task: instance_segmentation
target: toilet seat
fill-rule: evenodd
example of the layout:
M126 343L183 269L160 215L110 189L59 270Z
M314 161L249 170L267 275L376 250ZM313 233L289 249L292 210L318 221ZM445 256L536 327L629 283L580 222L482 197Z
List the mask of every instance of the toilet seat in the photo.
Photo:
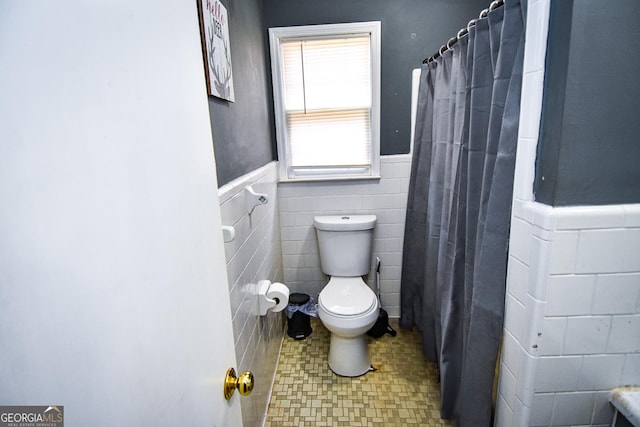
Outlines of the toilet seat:
M326 312L334 316L341 317L351 317L366 313L377 307L377 299L375 294L360 277L340 277L332 276L329 282L319 294L318 303Z

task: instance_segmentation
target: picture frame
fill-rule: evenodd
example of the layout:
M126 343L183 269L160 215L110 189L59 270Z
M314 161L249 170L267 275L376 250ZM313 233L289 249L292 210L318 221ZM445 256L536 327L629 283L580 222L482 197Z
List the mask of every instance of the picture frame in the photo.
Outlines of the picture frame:
M202 48L205 67L206 85L208 94L231 102L235 101L229 33L229 24L227 11L224 5L218 0L197 0L199 17Z

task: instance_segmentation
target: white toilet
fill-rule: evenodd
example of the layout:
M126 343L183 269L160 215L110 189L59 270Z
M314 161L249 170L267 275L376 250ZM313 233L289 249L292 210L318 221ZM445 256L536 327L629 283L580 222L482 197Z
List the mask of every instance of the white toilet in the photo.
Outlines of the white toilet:
M373 231L376 221L376 215L351 215L347 216L315 216L314 225L317 231L320 253L321 268L324 273L330 276L330 280L320 293L317 307L319 316L323 324L331 333L329 357L329 365L333 372L342 376L351 377L363 375L370 370L371 364L368 352L368 343L366 333L376 322L379 312L379 304L375 294L364 281L362 276L369 273Z

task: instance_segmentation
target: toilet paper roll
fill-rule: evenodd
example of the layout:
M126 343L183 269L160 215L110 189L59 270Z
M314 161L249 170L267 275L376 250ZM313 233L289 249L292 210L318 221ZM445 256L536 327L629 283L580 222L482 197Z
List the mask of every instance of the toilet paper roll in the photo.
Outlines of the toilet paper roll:
M279 312L283 310L288 304L289 298L289 288L285 285L281 283L272 283L267 292L266 295L268 299L276 301L276 305L268 310L274 312Z

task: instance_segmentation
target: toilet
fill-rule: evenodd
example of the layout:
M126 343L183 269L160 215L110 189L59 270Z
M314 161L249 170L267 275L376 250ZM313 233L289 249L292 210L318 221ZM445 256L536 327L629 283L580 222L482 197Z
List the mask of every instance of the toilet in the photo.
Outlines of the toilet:
M321 270L331 278L319 294L317 308L320 320L331 333L331 337L328 363L332 371L341 376L352 377L363 375L371 369L366 332L375 324L379 313L379 302L374 293L361 277L369 273L373 231L376 221L376 215L340 215L336 216L314 216L314 226L317 232L320 255Z

